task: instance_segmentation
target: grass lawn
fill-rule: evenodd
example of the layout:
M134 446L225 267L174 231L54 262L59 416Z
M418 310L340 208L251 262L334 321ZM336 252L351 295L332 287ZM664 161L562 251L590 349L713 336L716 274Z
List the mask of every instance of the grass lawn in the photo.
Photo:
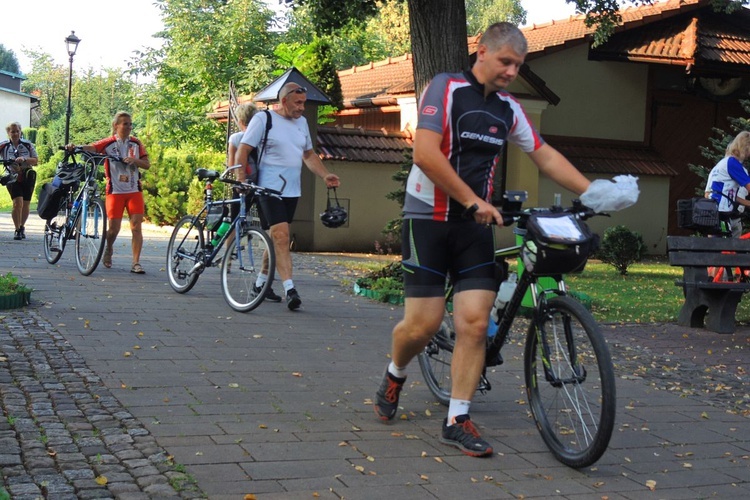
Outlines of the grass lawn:
M588 263L583 273L565 277L570 290L584 294L591 298L591 311L599 323L636 323L675 322L683 301L682 289L673 283L682 276L682 268L670 266L665 258L650 258L640 263L632 265L627 276L622 276L610 265L593 260ZM383 263L350 261L342 260L341 264L348 268L354 276L365 274L383 267ZM740 323L750 323L750 299L744 298L738 308L736 318Z

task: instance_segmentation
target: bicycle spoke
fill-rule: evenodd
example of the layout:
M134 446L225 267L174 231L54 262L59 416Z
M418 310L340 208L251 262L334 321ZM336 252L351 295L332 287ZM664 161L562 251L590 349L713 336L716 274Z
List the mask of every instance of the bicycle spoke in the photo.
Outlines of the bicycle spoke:
M168 244L166 264L170 286L178 293L186 293L195 285L203 269L201 266L203 258L204 240L202 225L197 221L193 222L194 216L185 216L176 224Z
M51 219L45 224L44 239L43 241L45 257L49 264L56 264L61 258L65 244L65 238L61 238L61 234L65 231L65 226L67 222L67 212L64 208L59 211L57 215Z
M562 462L573 467L582 467L594 463L606 450L614 426L615 408L615 387L613 369L606 344L593 318L580 304L568 297L558 297L549 301L542 317L534 320L529 330L524 361L526 376L527 391L531 408L543 438L554 455Z
M107 221L104 211L104 203L98 199L94 199L87 202L86 208L82 210L77 226L76 243L76 261L80 273L84 275L90 275L97 267L101 259L106 241L106 227Z
M454 344L452 321L450 314L446 312L445 318L435 336L418 356L420 368L426 383L431 392L440 403L447 406L449 404L452 386L451 367Z
M263 230L252 227L243 231L238 241L234 241L226 247L222 265L222 289L225 299L232 309L242 312L247 312L257 307L264 300L266 291L271 285L275 263L275 256L270 238ZM255 288L258 276L262 272L269 277L260 289Z

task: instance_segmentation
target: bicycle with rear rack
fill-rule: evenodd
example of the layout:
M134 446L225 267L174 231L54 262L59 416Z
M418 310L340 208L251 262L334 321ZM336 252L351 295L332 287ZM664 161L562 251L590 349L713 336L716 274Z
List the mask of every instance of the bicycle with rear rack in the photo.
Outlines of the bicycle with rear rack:
M54 264L59 261L69 240L75 240L75 254L78 271L85 276L92 274L100 262L106 242L107 220L104 201L101 197L97 178L100 164L107 159L119 162L121 158L84 151L81 147L77 147L66 153L56 172L56 177L60 183L59 189L62 195L57 203L57 211L45 223L43 244L45 257L48 263ZM83 157L83 164L77 158L79 154Z
M531 412L542 438L556 459L569 466L579 468L594 464L607 449L614 427L616 408L616 390L613 366L607 344L595 319L583 305L568 295L563 275L583 270L590 253L595 250L597 238L583 221L597 214L574 199L571 207L521 208L527 194L521 191L508 191L501 211L505 226L516 224L516 234L523 235L521 244L495 251L495 262L508 277L508 258L518 259L517 284L511 294L514 281L506 280L501 284L492 314L486 349L485 364L478 388L482 394L491 389L486 369L503 364L501 351L508 342L511 328L529 289L532 301L530 323L525 338L523 365L526 392ZM446 314L440 329L418 357L420 368L429 389L441 404L448 405L451 392L451 364L456 335L451 312L452 284L446 286Z
M204 206L198 214L184 216L175 226L168 244L166 265L170 285L177 293L185 293L191 290L204 270L210 267L221 266L221 285L224 298L231 308L240 312L249 312L260 305L272 283L275 269L275 254L271 238L257 223L256 218L248 208L255 206L255 197L262 195L280 197L283 192L259 186L251 182L243 182L232 179L228 175L242 166L236 165L226 169L223 173L202 168L195 170L199 180L205 182L204 193ZM217 180L233 186L240 196L234 199L214 200L212 183ZM239 204L238 215L232 220L225 215L232 204ZM256 287L257 276L262 272L268 276L262 287ZM219 257L223 247L223 257Z
M733 238L733 232L732 221L728 212L719 212L719 199L728 199L729 206L736 209L737 203L722 192L712 190L712 198L697 198L678 200L678 227L695 231L704 237ZM730 266L707 266L707 275L713 283L745 283L750 282L750 269ZM750 233L745 233L738 239L750 239Z

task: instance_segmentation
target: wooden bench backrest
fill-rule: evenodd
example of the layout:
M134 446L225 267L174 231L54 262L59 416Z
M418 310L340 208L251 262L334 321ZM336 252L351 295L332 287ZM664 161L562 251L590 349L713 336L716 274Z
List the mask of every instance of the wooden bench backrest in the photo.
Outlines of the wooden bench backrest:
M667 247L670 265L675 266L693 266L750 267L750 239L667 236Z

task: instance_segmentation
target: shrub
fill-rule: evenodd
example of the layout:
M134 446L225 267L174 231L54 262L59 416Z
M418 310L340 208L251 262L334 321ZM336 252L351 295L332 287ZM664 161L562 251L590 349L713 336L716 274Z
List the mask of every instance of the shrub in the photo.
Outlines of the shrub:
M389 290L398 290L403 291L403 273L400 260L387 265L382 268L372 271L357 280L357 283L360 287L370 289L380 289L385 287Z
M616 268L622 276L627 275L629 266L634 263L641 261L646 251L646 247L640 234L632 231L624 225L618 225L607 228L604 233L600 248L596 256L604 263L610 264Z

